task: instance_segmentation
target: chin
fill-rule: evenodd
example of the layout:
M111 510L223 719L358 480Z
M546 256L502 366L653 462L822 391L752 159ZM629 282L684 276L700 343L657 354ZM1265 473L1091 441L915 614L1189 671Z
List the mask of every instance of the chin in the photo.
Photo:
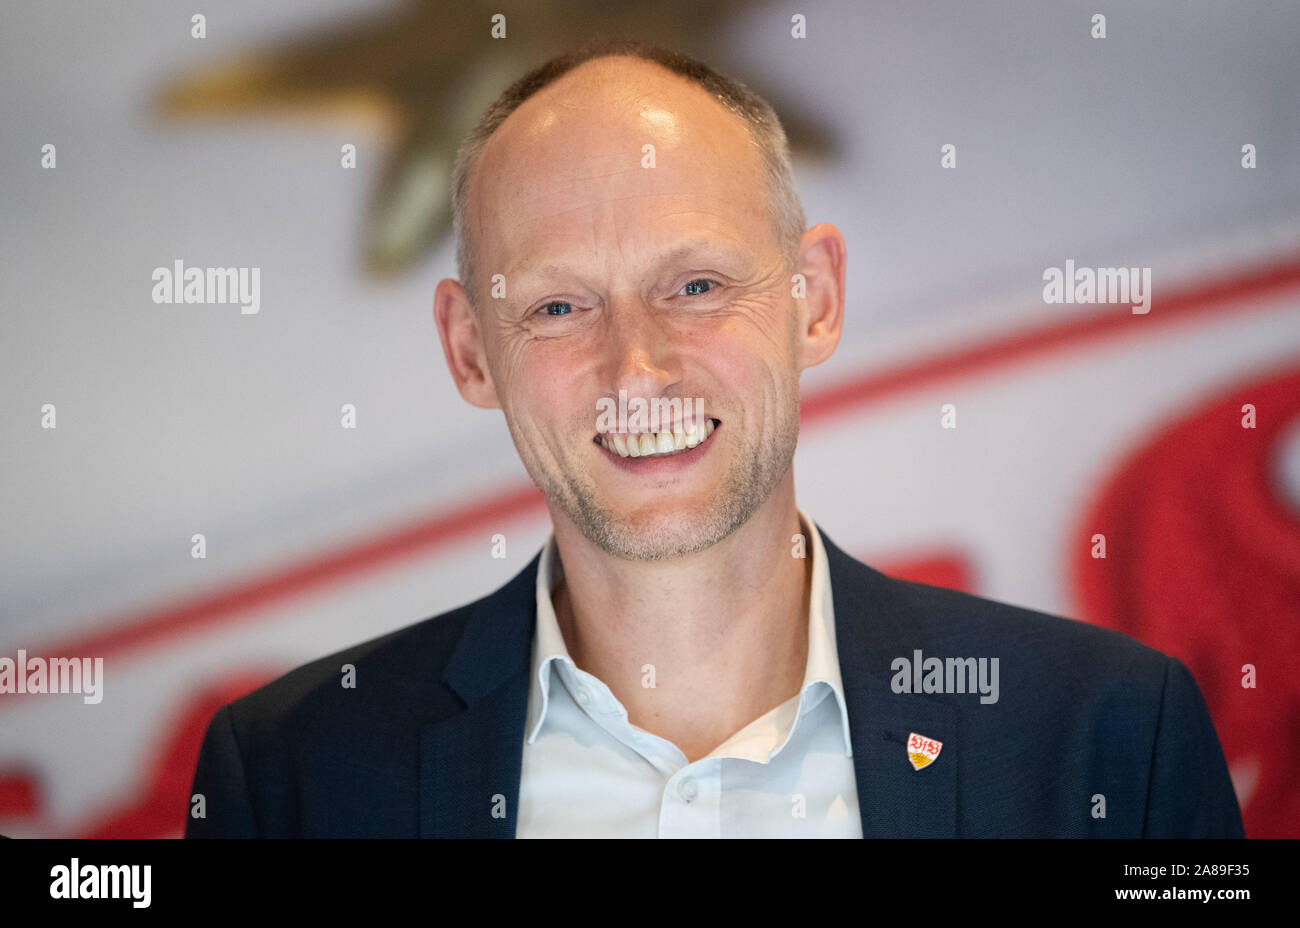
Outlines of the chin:
M623 515L617 510L604 510L604 517L593 521L584 520L583 529L589 540L609 554L628 560L653 561L684 556L708 549L728 533L722 515L702 506L656 506L642 507L634 513Z

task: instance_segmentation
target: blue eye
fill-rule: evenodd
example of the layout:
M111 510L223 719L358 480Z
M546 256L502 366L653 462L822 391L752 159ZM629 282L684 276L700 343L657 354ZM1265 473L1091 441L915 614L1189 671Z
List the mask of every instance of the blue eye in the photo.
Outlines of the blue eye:
M547 315L563 315L568 314L573 311L573 307L571 303L564 301L552 301L542 306L541 311ZM561 311L553 312L551 311L553 307L559 307Z
M700 295L709 291L698 289L697 285L703 284L709 286L710 291L717 282L707 279L697 279L689 282L681 289L688 295Z

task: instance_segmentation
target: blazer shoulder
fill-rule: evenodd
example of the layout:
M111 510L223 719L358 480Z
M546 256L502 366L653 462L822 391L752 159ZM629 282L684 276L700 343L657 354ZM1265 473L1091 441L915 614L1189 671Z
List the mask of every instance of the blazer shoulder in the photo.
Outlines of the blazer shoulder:
M831 571L832 589L837 615L842 603L851 613L842 619L856 640L907 655L917 646L938 657L1001 657L1020 665L1076 680L1140 680L1161 687L1171 658L1122 632L1070 618L943 587L890 577L845 552L822 532Z
M390 713L390 718L407 714L428 701L431 690L441 689L440 676L471 614L480 605L481 599L310 661L295 668L226 706L234 723L241 730L277 729L325 715L337 718L369 713Z
M245 748L270 736L304 744L328 740L343 731L363 726L397 732L434 717L445 717L463 708L463 700L443 679L454 656L459 661L459 647L467 637L491 638L495 621L508 615L516 617L521 604L528 600L541 552L501 587L469 603L308 662L221 708L234 734Z
M1003 655L1054 666L1058 672L1083 676L1141 676L1153 682L1164 680L1171 657L1127 634L1076 619L919 582L890 579L896 593L929 636L952 647L982 648L990 656ZM977 655L977 650L962 652Z

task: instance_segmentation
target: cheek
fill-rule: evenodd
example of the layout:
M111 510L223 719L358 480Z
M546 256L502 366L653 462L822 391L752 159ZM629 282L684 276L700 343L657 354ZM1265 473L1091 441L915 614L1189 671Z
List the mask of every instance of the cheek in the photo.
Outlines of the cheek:
M797 389L797 376L795 336L796 325L767 317L759 319L747 318L730 326L707 346L706 363L720 383L738 389L745 387L754 398L770 394L784 394Z
M566 441L572 437L571 433L580 426L590 425L594 433L597 412L593 404L589 411L581 406L585 376L578 363L568 356L571 352L554 351L535 344L512 355L506 373L505 390L512 419L523 434L535 436L550 435L552 441Z

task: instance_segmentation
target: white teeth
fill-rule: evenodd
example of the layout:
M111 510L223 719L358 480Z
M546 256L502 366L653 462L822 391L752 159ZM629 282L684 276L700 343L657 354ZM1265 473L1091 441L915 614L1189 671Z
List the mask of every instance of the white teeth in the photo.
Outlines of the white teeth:
M600 436L602 446L624 457L635 457L670 454L695 447L705 440L714 430L715 426L712 420L707 420L698 425L691 423L670 431L632 435L605 434Z

